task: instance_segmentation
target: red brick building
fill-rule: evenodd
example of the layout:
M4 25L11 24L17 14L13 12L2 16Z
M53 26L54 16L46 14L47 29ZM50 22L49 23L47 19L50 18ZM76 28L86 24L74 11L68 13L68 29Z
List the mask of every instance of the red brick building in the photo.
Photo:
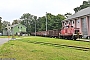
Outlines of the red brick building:
M87 8L86 8L82 10L81 10L78 12L74 14L66 19L62 21L62 27L66 26L66 25L70 24L74 27L76 28L80 28L80 32L82 33L84 38L89 37L90 37L90 7L89 7Z

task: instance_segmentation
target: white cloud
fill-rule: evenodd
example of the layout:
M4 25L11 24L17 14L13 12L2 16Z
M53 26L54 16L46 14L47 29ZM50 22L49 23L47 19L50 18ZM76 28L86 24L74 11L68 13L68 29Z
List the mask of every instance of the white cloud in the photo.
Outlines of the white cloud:
M64 13L69 12L74 13L73 8L74 8L80 5L81 3L82 5L83 0L0 0L0 17L1 15L4 20L13 21L11 20L20 18L20 16L24 13L29 13L37 16L41 16L45 15L46 10L48 12L56 15L57 14L66 14Z

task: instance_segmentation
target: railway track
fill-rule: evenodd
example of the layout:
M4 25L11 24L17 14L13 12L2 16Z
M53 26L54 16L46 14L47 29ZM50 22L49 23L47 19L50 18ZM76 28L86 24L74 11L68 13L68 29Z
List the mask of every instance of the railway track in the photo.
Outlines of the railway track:
M65 48L64 47L72 48L78 50L86 51L90 51L90 47L77 46L69 45L63 44L59 44L55 43L45 42L33 41L28 41L28 43L38 44L50 46L59 47Z

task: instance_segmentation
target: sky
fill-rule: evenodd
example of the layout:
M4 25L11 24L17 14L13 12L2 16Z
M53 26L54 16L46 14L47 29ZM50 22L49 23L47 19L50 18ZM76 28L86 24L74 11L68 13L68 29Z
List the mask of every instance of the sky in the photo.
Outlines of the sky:
M83 2L84 1L88 1L86 0L0 0L0 17L2 17L2 21L5 21L3 20L11 22L16 19L18 19L25 13L29 13L36 16L40 17L45 16L46 12L48 13L52 13L53 15L62 14L64 15L65 13L69 12L73 14L74 14L74 10L72 10L76 7L80 6Z

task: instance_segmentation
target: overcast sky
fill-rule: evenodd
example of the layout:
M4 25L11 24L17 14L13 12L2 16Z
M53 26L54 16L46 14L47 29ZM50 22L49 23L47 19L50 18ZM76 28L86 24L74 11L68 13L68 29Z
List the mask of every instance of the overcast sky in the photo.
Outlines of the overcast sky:
M16 19L19 19L22 15L24 13L29 13L33 15L35 15L39 17L41 16L45 16L45 14L46 12L51 13L55 15L60 14L64 14L68 12L73 13L74 13L73 9L78 6L80 6L83 2L84 1L88 1L86 0L0 0L0 15L3 19L1 20L5 20L11 22Z

